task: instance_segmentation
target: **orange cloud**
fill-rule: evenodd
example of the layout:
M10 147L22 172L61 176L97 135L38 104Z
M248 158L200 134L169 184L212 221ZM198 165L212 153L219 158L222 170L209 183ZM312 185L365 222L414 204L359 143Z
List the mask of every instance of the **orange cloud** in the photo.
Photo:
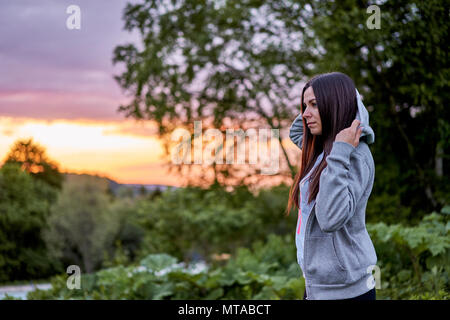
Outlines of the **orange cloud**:
M55 120L49 121L30 119L19 120L6 117L0 117L0 159L3 160L16 140L31 137L38 143L46 148L48 156L59 163L61 170L72 172L86 172L104 175L123 183L151 183L177 185L177 179L168 175L163 167L163 151L162 144L156 136L151 135L152 129L147 126L145 134L129 134L135 120L113 121L81 121Z

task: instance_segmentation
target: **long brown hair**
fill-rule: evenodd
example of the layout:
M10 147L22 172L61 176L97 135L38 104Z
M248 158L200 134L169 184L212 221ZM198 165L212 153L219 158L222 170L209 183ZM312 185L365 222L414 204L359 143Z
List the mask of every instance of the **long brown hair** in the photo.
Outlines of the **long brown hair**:
M290 189L288 205L285 212L288 216L294 204L297 209L300 207L299 201L299 193L300 189L299 182L307 175L314 165L319 155L324 151L323 158L311 174L310 178L308 203L315 199L319 190L319 183L322 170L327 166L326 159L330 153L336 136L341 130L351 126L352 121L356 118L357 108L356 92L353 80L348 76L339 72L331 72L317 75L310 79L305 85L302 91L301 100L301 114L306 108L304 101L304 92L310 85L313 89L322 124L322 135L312 135L306 124L306 120L303 117L303 137L301 162L293 183Z

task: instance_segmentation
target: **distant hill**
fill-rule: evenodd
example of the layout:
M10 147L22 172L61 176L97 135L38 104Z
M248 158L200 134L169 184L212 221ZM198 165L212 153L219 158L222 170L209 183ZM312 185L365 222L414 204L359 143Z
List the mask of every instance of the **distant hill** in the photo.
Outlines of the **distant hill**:
M155 184L121 184L113 180L108 178L95 175L85 174L65 173L64 175L67 181L80 182L84 180L89 180L94 183L99 185L103 190L108 191L109 188L113 194L117 195L120 189L126 188L132 191L135 196L141 194L144 189L148 194L157 190L164 191L169 188L176 189L179 187L163 185Z

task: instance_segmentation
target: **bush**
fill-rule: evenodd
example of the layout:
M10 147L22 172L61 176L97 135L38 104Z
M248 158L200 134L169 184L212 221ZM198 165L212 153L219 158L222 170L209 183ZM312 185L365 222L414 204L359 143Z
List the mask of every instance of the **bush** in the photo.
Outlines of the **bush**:
M77 207L92 210L92 214L102 214L98 208L105 210L103 222L109 224L108 246L116 250L109 253L110 260L101 262L102 270L94 273L82 273L82 290L68 290L66 286L67 274L60 275L52 278L53 290L30 293L30 298L57 299L302 299L305 284L296 260L294 236L296 214L287 218L283 215L288 187L280 186L253 195L244 186L229 193L217 186L209 189L192 188L169 190L150 200L144 197L137 199L125 198L96 201L104 195L95 195L91 189L80 198L75 191L65 196L69 199L77 199ZM446 206L441 213L428 214L417 224L403 224L368 223L367 227L376 248L381 275L381 288L377 293L378 299L449 299L449 251L450 207ZM196 254L205 261L206 268L196 271L192 262ZM231 258L220 261L213 259L213 254L230 253Z
M304 290L304 282L299 276L300 272L297 263L289 263L295 260L295 249L289 236L282 237L270 235L266 243L259 242L254 245L252 249L240 249L235 257L222 266L211 267L206 265L187 265L183 263L178 263L178 259L166 254L152 254L141 260L140 265L127 267L121 266L102 270L96 273L82 276L81 290L69 290L66 286L66 277L62 275L52 279L52 289L47 291L37 290L28 294L28 299L302 299Z
M268 190L262 190L259 195L255 196L245 187L238 188L232 192L228 192L219 187L209 189L191 188L179 189L165 192L157 199L141 201L137 207L140 224L147 232L144 242L143 254L164 252L174 256L183 261L189 261L197 256L209 261L212 254L223 253L234 253L238 247L249 247L256 241L266 239L269 233L285 234L291 231L296 222L296 216L292 215L287 219L283 214L287 201L288 189L285 185Z
M444 209L441 215L435 212L425 217L417 226L407 227L400 224L388 225L383 223L369 224L367 228L374 242L379 260L378 266L380 267L382 289L379 293L380 297L386 299L427 299L431 298L444 299L449 299L450 249L450 240L449 235L450 225L449 216Z
M130 266L119 266L102 270L96 273L82 276L82 290L68 290L66 286L66 276L55 277L52 282L54 288L49 291L37 291L29 294L29 299L302 299L304 288L304 281L295 258L295 250L294 234L282 236L270 234L265 241L257 241L249 248L238 248L233 256L226 262L214 262L207 265L201 270L192 272L195 267L180 263L178 259L167 254L152 254L142 259L138 265ZM377 291L377 299L449 299L449 254L450 246L448 234L450 226L447 215L432 213L424 218L419 225L405 228L401 225L371 224L367 226L375 245L378 257L378 265L381 270L381 289Z

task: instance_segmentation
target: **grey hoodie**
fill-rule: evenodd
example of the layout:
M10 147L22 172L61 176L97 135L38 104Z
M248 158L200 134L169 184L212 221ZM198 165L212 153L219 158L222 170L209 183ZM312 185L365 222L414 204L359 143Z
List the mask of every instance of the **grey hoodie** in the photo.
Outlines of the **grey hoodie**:
M375 133L369 125L369 115L357 90L358 109L356 119L360 120L363 130L357 147L345 142L335 141L330 153L326 158L327 165L321 174L319 182L319 190L315 203L307 220L303 247L304 271L306 290L308 299L343 299L355 297L365 293L372 289L375 285L371 271L376 264L377 258L375 250L365 225L365 211L368 199L372 190L375 173L375 165L368 144L375 142ZM303 131L303 122L300 114L294 121L290 129L290 138L298 147L302 149Z

